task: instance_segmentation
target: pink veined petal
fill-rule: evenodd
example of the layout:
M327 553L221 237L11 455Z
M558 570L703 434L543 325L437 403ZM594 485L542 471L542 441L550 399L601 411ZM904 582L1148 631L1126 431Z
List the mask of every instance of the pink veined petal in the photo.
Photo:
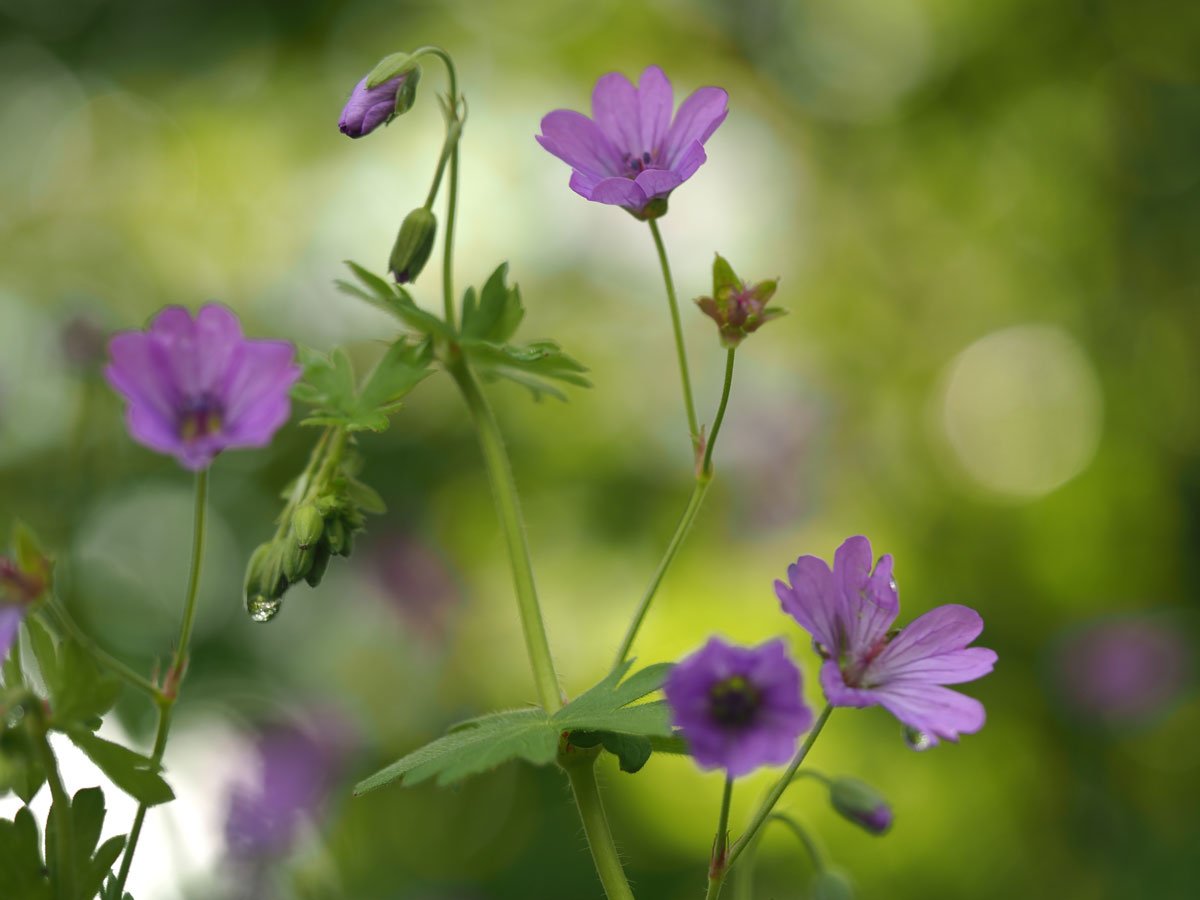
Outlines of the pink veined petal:
M694 142L704 144L727 116L728 93L724 90L716 87L701 87L682 102L668 131L665 144L661 153L662 160L671 168L675 168L684 151Z
M264 446L290 415L289 390L302 373L294 361L295 353L291 344L282 341L254 340L244 342L235 364L229 372L221 391L224 409L224 420L221 432L230 446Z
M26 610L25 605L7 604L0 604L0 662L4 662L7 658L11 648L17 637L19 627Z
M149 339L151 357L159 368L170 373L171 380L177 393L174 401L176 406L199 398L206 386L201 379L202 371L201 354L195 321L188 310L180 305L163 308L151 322L146 333Z
M788 569L788 583L775 581L775 592L785 612L790 615L821 644L836 654L843 648L843 634L841 624L839 595L834 586L832 574L824 561L814 556L806 555L799 558Z
M914 659L904 663L880 668L878 661L870 667L863 678L869 682L898 683L956 684L975 680L992 672L998 657L995 651L981 647L969 647L928 657Z
M126 411L126 423L131 436L139 443L156 451L178 457L183 451L184 443L179 433L177 422L173 419L167 420L156 409L139 402L130 402Z
M579 171L600 178L615 175L622 171L620 155L595 122L578 112L569 110L555 110L545 116L541 121L542 134L535 137L545 149Z
M195 324L196 355L194 377L201 393L211 394L217 391L244 337L239 320L234 312L224 305L211 303L202 307L196 315Z
M649 199L633 180L621 177L611 177L598 182L593 190L591 200L598 202L640 210L645 206Z
M896 677L910 677L917 671L914 667L962 650L982 632L983 620L975 610L959 604L947 604L926 612L903 629L880 654L870 667L871 677L880 680L890 680ZM984 664L984 655L976 654L966 659L974 659L979 666ZM956 679L961 682L990 672L990 665L977 675ZM991 663L995 662L995 654L991 653ZM952 667L956 663L941 663Z
M590 175L579 170L573 170L569 183L570 189L586 199L591 200L595 188L603 179L601 177Z
M592 96L592 111L596 124L617 152L618 157L628 154L640 156L642 152L652 150L650 146L641 147L640 102L638 91L622 73L613 72L602 76L595 85Z
M674 172L661 169L646 169L639 174L634 181L648 199L653 199L667 195L682 183L682 179Z
M898 596L892 581L892 558L886 555L880 559L873 575L871 568L872 560L870 543L865 537L855 536L846 540L836 551L833 570L835 583L840 587L842 598L841 610L848 637L848 648L852 654L866 653L882 640L898 614L899 609Z
M681 183L691 177L706 160L706 154L702 145L698 142L694 141L685 148L671 164L671 169L680 177Z
M924 684L889 684L873 690L880 704L903 723L937 738L956 742L960 734L979 732L986 720L986 714L982 703L976 699L941 686Z
M630 149L642 152L648 151L654 156L658 155L665 141L674 106L673 90L671 83L661 68L652 65L646 68L641 75L638 88L638 104L639 108L638 123L638 146Z

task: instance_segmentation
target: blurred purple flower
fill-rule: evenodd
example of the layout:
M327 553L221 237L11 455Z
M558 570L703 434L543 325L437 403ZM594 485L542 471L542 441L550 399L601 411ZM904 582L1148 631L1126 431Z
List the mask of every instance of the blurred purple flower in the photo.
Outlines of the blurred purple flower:
M671 708L673 725L681 729L693 758L702 770L725 768L730 777L738 777L766 765L783 765L796 753L798 737L812 726L813 715L803 698L800 671L788 657L784 642L779 638L753 648L736 647L713 636L706 645L674 666L663 685L666 699Z
M458 607L461 597L459 588L445 562L435 549L416 537L399 532L385 535L372 544L371 562L377 582L387 600L409 626L431 642L443 640L452 612Z
M59 339L65 360L76 371L90 375L95 373L104 359L107 333L94 319L84 314L76 314L62 324Z
M368 75L356 84L344 108L339 121L339 130L351 138L358 138L368 134L391 119L396 114L397 96L409 73L403 73L372 88L367 87Z
M593 119L571 110L556 110L543 117L538 143L573 168L570 188L589 200L623 207L638 216L658 211L646 209L655 200L665 200L673 190L693 175L707 158L702 146L726 118L728 94L719 87L702 87L686 98L671 121L674 102L672 85L660 68L651 65L644 71L636 88L622 73L609 73L598 80L592 95Z
M255 740L255 755L258 767L257 777L250 785L238 785L231 791L225 825L226 844L231 854L239 858L253 858L283 854L290 848L300 826L318 815L334 783L338 767L346 751L345 741L337 739L342 730L336 719L317 722L311 730L290 723L266 727Z
M872 550L867 538L858 536L847 539L836 551L832 573L824 560L803 555L788 570L789 584L777 580L775 588L784 610L811 634L825 661L819 674L828 702L835 706L862 707L881 705L906 725L925 736L917 743L921 749L937 744L940 739L956 741L961 733L977 733L986 721L982 703L943 686L973 680L991 672L997 657L991 649L966 646L980 634L984 625L978 613L965 606L951 604L934 608L895 634L890 629L900 611L891 555L881 556L872 573Z
M1167 621L1158 621L1145 617L1094 623L1065 640L1056 654L1060 685L1067 699L1079 712L1112 724L1126 724L1150 718L1170 705L1190 683L1192 676L1192 650L1188 639Z
M104 373L110 385L127 400L126 420L131 437L149 448L174 456L186 469L202 470L224 449L266 446L290 415L289 389L301 374L292 345L283 341L245 339L236 315L223 305L205 305L193 319L185 308L174 306L163 309L146 330L117 333L109 343L110 363Z
M24 571L16 560L8 556L0 556L0 663L5 662L17 637L20 625L28 610L40 599L47 589L49 576L49 561L45 562L41 571Z
M20 624L27 610L26 606L22 604L11 604L0 600L0 663L6 661L12 646L15 642Z

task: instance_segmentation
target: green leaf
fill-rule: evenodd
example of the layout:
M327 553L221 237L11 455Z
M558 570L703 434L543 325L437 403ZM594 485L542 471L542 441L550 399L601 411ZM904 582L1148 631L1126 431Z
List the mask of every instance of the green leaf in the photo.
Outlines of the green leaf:
M58 669L58 660L55 642L51 634L38 619L28 616L24 620L27 635L44 682L48 685L57 677Z
M13 688L0 691L0 797L11 790L25 803L29 804L45 782L46 775L42 759L41 748L34 739L25 719L29 715L28 704L43 702L24 688Z
M108 776L117 787L147 806L155 806L175 799L173 791L160 774L161 768L150 759L127 748L99 737L82 728L72 728L67 733L72 741Z
M360 795L395 781L410 785L433 778L441 786L495 767L512 759L523 759L535 765L546 765L554 760L557 752L559 733L542 709L533 708L496 713L460 724L442 737L404 757L358 784L354 794Z
M503 262L486 281L476 304L474 288L467 290L463 303L461 336L465 339L472 339L501 344L505 343L512 337L523 318L525 313L517 286L508 287L505 283L509 264Z
M588 369L560 350L556 342L545 340L519 346L500 344L474 339L464 339L461 344L464 353L469 357L477 371L487 380L505 379L521 385L530 390L536 400L547 394L565 401L566 395L550 382L555 381L588 388L591 383L582 373Z
M618 757L621 770L631 774L640 770L650 758L652 751L651 739L644 736L604 732L573 731L570 736L570 744L583 748L601 745L609 752Z
M399 400L430 373L431 351L428 341L413 344L402 338L391 345L359 389L355 388L355 378L351 362L344 350L337 348L327 357L308 349L302 355L305 367L304 381L293 389L293 397L316 408L315 413L300 424L340 427L352 432L361 430L382 431L388 427L388 417L399 408Z
M384 415L386 425L386 416L398 407L400 399L431 373L429 366L432 359L430 345L426 340L413 345L403 338L394 343L380 360L362 387L357 400L356 413L361 416Z
M680 733L676 733L669 737L653 736L649 738L653 752L677 755L690 755L690 751L685 740Z
M0 896L9 900L51 900L52 889L43 867L37 824L28 807L22 807L11 820L0 820Z
M347 477L343 487L346 497L359 509L364 512L379 515L386 513L386 506L381 496L374 489L357 479Z
M52 805L47 821L46 844L46 860L52 884L60 886L64 883L60 859L56 851L64 815L71 816L71 880L75 890L69 895L57 895L65 900L90 900L96 896L125 842L124 836L112 838L96 849L105 816L104 796L100 788L93 787L77 791L67 810L58 803Z
M59 645L59 668L57 681L50 685L52 721L53 728L61 728L74 722L86 722L97 720L114 706L121 691L121 683L116 678L103 674L85 650L74 640L66 640Z
M448 340L453 338L453 333L442 320L418 307L408 292L399 286L371 272L351 261L345 263L359 280L362 286L339 280L335 284L345 293L363 300L397 318L410 328L424 335L438 336Z

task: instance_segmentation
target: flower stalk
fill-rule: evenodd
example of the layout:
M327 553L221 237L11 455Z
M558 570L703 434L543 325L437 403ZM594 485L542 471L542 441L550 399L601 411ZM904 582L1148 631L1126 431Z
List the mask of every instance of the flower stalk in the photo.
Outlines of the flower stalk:
M201 469L196 476L192 550L188 582L181 625L170 667L167 671L157 700L158 720L151 758L155 767L161 766L171 725L173 708L177 699L188 661L188 651L197 608L198 587L205 549L208 482L208 469ZM116 884L115 896L122 897L148 807L145 803L139 803L123 856Z
M656 219L651 219L648 223L655 245L663 276L666 292L682 385L683 395L689 430L694 452L698 457L701 453L702 441L696 413L676 292L666 251Z

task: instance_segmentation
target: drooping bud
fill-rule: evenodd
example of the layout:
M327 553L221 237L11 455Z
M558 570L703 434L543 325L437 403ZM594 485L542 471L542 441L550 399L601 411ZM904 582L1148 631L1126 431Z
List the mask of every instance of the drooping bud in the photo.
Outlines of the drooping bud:
M703 312L717 323L722 345L728 348L735 348L750 334L767 322L786 314L785 310L766 306L777 290L777 280L766 280L753 284L739 280L728 261L717 253L713 266L713 295L697 298L695 302Z
M312 547L319 541L324 529L324 518L315 505L310 503L305 503L295 510L291 523L291 530L293 539L297 546L304 550Z
M322 540L315 546L312 562L304 580L312 587L317 587L320 583L327 568L331 555L329 544L326 540Z
M339 120L339 130L351 138L363 137L411 108L415 100L417 84L419 80L419 71L415 66L383 80L373 80L374 72L361 80L355 86Z
M288 545L283 557L283 574L289 583L294 583L306 577L314 558L315 546L304 547L292 540Z
M846 877L835 870L823 869L814 877L810 896L815 900L854 900L854 891L852 885Z
M854 778L840 777L830 781L830 801L835 810L845 818L871 833L877 835L884 835L890 828L893 821L893 813L885 798L869 785Z
M333 554L345 556L349 553L346 549L348 540L348 534L343 521L340 517L336 516L326 520L325 534L330 550Z
M424 267L431 254L437 231L437 221L431 210L422 207L413 210L405 218L400 228L390 256L389 269L397 283L404 284L414 281Z

